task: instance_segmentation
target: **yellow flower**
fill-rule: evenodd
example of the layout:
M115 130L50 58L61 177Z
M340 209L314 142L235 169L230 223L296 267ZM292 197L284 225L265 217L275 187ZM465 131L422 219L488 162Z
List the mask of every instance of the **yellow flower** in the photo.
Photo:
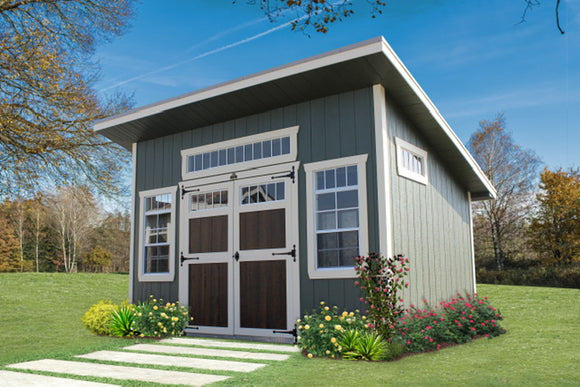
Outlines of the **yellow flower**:
M142 333L141 335L140 333L140 337L144 337L146 336Z
M343 318L344 317L348 316L348 312L344 311L342 314Z
M326 350L326 353L327 355L331 353L330 352L329 350Z
M170 302L166 303L166 307L170 307L172 305L169 303Z
M155 299L153 299L153 302L157 302L157 300Z
M325 326L322 324L323 323L319 324L319 328L323 328Z
M330 321L331 320L331 316L326 316L325 319L326 321Z
M313 357L312 353L309 353L308 356L308 358L312 358Z
M303 327L304 326L300 325L298 327L299 330L303 329Z
M325 303L326 302L322 301L321 300L320 305L325 305Z
M337 339L333 337L332 336L331 341L332 343L336 343Z
M154 314L151 312L149 312L149 316L152 316Z
M164 325L160 322L159 321L157 325L161 327Z
M306 330L310 329L310 327L308 324L304 326L305 331Z
M366 320L366 316L362 316L362 319L365 320Z
M300 323L301 321L301 319L299 319L295 322Z
M353 317L354 315L353 311L352 313L351 311L349 314L350 317Z
M172 321L178 322L176 321L180 320L176 317L172 317Z
M157 306L153 306L153 307L154 310L158 310L158 307Z
M329 309L328 305L327 307L326 305L324 308L325 311L328 311Z
M343 330L342 329L341 325L335 325L335 329L339 331Z

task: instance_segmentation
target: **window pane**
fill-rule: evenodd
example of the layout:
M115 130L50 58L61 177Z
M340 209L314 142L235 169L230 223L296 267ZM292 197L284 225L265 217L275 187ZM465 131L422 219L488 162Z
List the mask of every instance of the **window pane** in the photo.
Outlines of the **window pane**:
M272 141L272 156L279 156L281 153L281 143L280 139L275 139L273 140Z
M347 191L337 192L337 208L354 208L358 207L358 190Z
M335 186L335 171L336 170L333 169L325 171L325 181L326 189L334 188Z
M325 189L325 174L322 170L322 172L316 172L316 188L317 190L321 190Z
M258 187L256 186L251 186L249 189L249 203L257 203L257 191Z
M317 234L317 246L318 250L332 249L336 249L338 246L338 234L336 233L319 233L321 234Z
M197 154L199 155L195 155L195 171L198 171L203 169L203 163L202 159L203 155L201 154Z
M289 154L290 152L290 137L286 137L282 138L282 154Z
M348 185L351 186L358 185L357 166L355 165L356 166L351 166L347 167L347 169Z
M253 152L254 158L255 160L263 158L262 157L262 143L261 142L253 144Z
M267 141L265 141L262 143L263 147L263 157L266 158L271 157L272 153L271 146L271 141L269 140Z
M244 158L244 148L243 146L239 146L237 147L236 148L236 163L240 163L244 161L243 156Z
M205 194L202 194L198 195L198 206L199 210L203 210L207 209L205 197Z
M219 163L218 160L218 151L213 151L215 152L211 152L211 167L217 167Z
M316 195L317 201L316 211L320 211L334 209L336 208L335 201L335 193L331 193L320 194Z
M280 182L275 185L277 185L276 194L276 200L284 200L285 196L285 186L284 182Z
M337 267L338 265L339 259L338 254L338 250L329 250L325 251L318 251L318 266L319 268L330 267Z
M227 153L226 149L223 149L219 151L219 165L222 166L227 164Z
M346 167L336 168L336 186L339 187L345 187L347 184Z
M243 187L241 193L242 191L242 199L241 203L244 204L245 204L249 203L249 199L248 197L249 193L248 191L248 187Z
M358 249L341 249L339 255L339 266L344 267L351 267L355 266L355 262L354 259L358 254Z
M268 184L266 189L267 191L267 195L270 201L271 200L275 200L276 196L276 184L274 183L270 183L272 184Z
M358 231L348 231L346 232L340 232L339 235L339 247L344 248L350 248L348 247L354 248L354 247L358 248Z
M195 170L195 157L193 156L189 156L188 159L188 164L187 171L190 172L196 171Z
M228 165L231 164L235 163L235 148L228 148L227 151L227 163Z
M336 229L336 215L334 211L330 212L317 213L317 230L323 230Z
M210 168L210 153L204 153L203 156L203 168L204 170Z
M253 148L252 144L248 144L246 145L245 146L245 161L249 161L253 160Z
M338 228L353 228L358 227L358 210L354 209L356 210L351 210L339 211L338 214Z

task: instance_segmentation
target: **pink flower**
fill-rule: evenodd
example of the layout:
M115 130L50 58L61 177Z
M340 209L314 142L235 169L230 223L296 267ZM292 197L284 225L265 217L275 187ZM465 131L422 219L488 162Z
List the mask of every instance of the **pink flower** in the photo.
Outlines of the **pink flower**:
M475 327L471 327L471 328L472 331L476 331L476 328Z
M431 326L427 326L426 329L429 330L433 328Z
M355 281L354 284L355 286L359 286L359 281Z

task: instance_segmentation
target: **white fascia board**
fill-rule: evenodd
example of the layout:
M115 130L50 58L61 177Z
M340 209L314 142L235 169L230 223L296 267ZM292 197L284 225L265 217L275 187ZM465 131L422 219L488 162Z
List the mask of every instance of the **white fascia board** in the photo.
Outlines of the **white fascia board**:
M460 152L472 169L475 174L482 182L488 190L494 200L497 196L497 192L480 167L440 113L433 103L390 46L384 39L382 39L383 53L401 75L412 90L422 102L439 126Z
M178 107L197 102L279 79L342 62L372 54L379 53L383 50L382 45L386 41L380 37L349 46L278 67L213 86L157 103L139 108L117 116L98 121L94 124L94 130L97 131L166 111Z

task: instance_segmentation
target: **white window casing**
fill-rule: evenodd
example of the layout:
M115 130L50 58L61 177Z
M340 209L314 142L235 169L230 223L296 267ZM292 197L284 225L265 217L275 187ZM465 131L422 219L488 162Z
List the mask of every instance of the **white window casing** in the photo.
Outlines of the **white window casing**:
M176 186L139 192L140 203L139 208L139 242L138 265L138 281L143 282L172 282L175 274L175 254Z
M233 167L237 171L245 170L269 164L280 164L296 160L297 154L297 142L298 126L286 128L201 146L187 149L181 151L182 161L182 180L188 180L201 177L231 173Z
M368 254L368 225L367 202L366 167L367 154L305 164L306 179L308 270L310 279L339 278L355 278L354 257ZM355 175L356 181L352 180ZM358 243L354 244L355 238Z
M428 183L428 155L426 151L399 138L395 138L397 161L397 171L400 176L410 179L422 184L427 185Z

